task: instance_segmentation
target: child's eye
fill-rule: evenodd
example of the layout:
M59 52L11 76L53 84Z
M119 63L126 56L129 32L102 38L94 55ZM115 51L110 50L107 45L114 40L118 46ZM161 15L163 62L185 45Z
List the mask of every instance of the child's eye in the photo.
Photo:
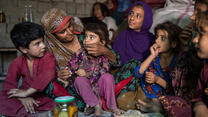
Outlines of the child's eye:
M164 36L161 37L162 41L166 40L166 37L162 37Z
M92 40L94 40L95 36L91 35L90 36L89 38Z

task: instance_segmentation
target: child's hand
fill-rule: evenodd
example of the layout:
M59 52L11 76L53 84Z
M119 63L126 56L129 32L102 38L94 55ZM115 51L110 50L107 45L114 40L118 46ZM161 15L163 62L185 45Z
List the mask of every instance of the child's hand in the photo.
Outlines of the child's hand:
M156 83L158 78L157 77L153 72L146 72L145 77L146 75L145 80L146 82L150 84Z
M8 93L9 97L8 95L8 98L17 97L27 97L27 90L17 89L10 89L10 91Z
M154 44L150 47L150 49L151 55L155 58L159 53L159 47L156 43Z
M87 74L85 70L83 69L79 69L75 72L78 76L87 77Z
M20 100L24 107L26 111L31 113L35 113L34 105L38 107L39 105L37 104L41 102L37 101L30 97L25 97L27 98L18 98L18 100Z
M59 79L66 80L71 77L72 74L68 67L64 67L66 68L60 70L59 72L58 70L58 74L57 74Z

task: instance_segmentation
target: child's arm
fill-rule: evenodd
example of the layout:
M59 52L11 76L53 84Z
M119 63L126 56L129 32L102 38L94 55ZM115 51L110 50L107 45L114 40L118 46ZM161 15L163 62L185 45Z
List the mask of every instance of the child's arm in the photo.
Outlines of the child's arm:
M145 76L146 76L145 80L146 82L151 84L155 83L160 85L161 86L165 89L167 86L167 82L159 76L157 76L152 72L146 72Z
M149 58L145 59L144 63L143 61L140 67L139 72L141 74L145 73L144 72L148 67L151 63L154 58L158 55L158 45L157 44L153 44L150 48L151 54L147 57Z
M27 97L36 92L37 92L37 90L33 88L28 88L27 90L19 89L11 89L8 93L9 97L7 98L16 97Z

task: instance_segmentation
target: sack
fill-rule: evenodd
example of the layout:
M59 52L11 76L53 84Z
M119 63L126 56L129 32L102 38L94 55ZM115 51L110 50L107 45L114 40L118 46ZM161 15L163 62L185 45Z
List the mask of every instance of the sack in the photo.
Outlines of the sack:
M118 108L119 108L126 111L130 109L132 110L136 109L136 105L135 105L138 99L139 99L143 100L145 97L146 99L146 97L140 85L137 89L138 90L133 91L129 91L125 93L120 93L118 97L117 98L117 102Z

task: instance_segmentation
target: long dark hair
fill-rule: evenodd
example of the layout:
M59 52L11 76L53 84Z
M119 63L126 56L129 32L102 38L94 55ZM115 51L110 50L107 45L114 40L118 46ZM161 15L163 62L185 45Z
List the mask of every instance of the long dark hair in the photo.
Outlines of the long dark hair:
M101 42L105 41L107 45L109 40L109 35L108 30L106 24L101 21L97 21L97 22L88 23L85 29L85 31L89 31L94 33L98 35L101 40Z
M105 4L98 2L97 2L93 4L91 15L92 17L96 17L94 16L95 6L98 5L99 5L102 13L103 17L107 16L111 15L110 14L109 10Z
M179 36L182 30L179 26L168 21L165 22L157 25L154 30L155 34L156 34L158 30L163 30L167 31L168 35L168 40L169 38L170 43L175 42L176 42L176 47L174 48L173 49L175 53L178 53L179 51L179 46L180 48L179 43Z

